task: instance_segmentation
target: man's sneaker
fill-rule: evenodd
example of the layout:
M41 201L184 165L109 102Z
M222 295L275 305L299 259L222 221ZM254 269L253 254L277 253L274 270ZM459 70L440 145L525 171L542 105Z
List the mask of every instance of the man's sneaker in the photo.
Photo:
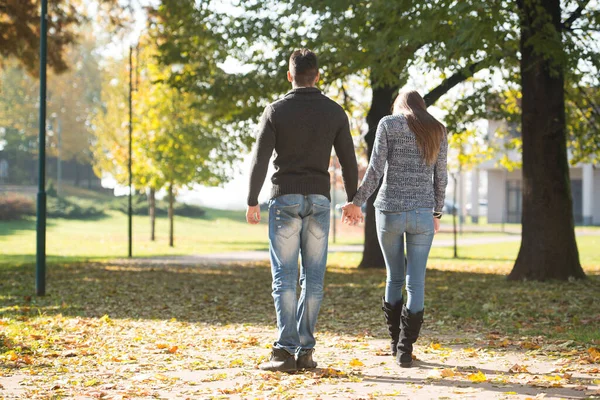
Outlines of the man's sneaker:
M299 355L296 364L298 370L307 369L313 369L317 367L317 363L313 360L312 356L314 352L314 349L310 349Z
M272 351L270 360L260 364L259 368L262 370L267 371L293 372L297 370L295 356L283 349L273 348Z

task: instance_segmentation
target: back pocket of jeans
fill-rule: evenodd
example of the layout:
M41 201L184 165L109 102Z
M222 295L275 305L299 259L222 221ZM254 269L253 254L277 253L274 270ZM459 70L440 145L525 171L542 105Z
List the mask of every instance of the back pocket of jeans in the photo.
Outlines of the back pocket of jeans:
M299 210L299 204L292 205L272 205L271 210L271 226L276 236L288 239L299 232L301 225L301 221L298 214Z
M417 210L416 217L416 223L417 221L416 228L417 232L414 233L418 234L429 234L433 233L434 229L433 215L432 211L424 210Z
M313 203L313 212L310 218L308 225L308 230L315 238L319 240L328 235L329 231L330 219L330 206L320 205L322 204Z

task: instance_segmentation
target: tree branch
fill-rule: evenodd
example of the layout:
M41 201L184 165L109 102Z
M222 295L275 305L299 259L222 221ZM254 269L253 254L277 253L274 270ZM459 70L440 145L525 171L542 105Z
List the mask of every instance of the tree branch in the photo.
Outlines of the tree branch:
M572 29L572 25L577 19L581 17L582 13L585 9L590 0L585 0L581 2L580 2L578 7L562 24L562 28L565 30L570 30Z
M424 99L427 106L431 106L442 96L455 86L471 77L475 73L487 65L483 63L486 60L473 63L444 80L443 82L424 96Z

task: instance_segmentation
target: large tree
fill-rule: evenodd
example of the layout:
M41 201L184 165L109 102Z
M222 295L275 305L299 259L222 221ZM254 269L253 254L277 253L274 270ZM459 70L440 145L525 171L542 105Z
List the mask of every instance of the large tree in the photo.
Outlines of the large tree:
M528 279L535 280L581 278L586 277L580 265L574 229L567 151L567 140L565 118L565 89L564 70L567 65L562 34L563 28L560 0L519 0L521 35L521 55L523 166L523 193L522 238L521 247L514 267L508 278L513 280Z
M473 91L460 96L453 111L458 117L449 117L452 134L460 134L462 127L457 121L498 115L490 106L505 89L521 89L522 44L521 33L522 10L516 2L503 0L483 1L394 2L333 0L325 2L317 0L261 0L241 3L244 12L237 18L211 11L210 1L205 0L196 7L190 1L189 10L212 29L219 32L231 42L230 56L254 67L250 72L228 78L235 86L215 92L210 82L193 73L202 57L187 57L190 53L175 42L170 53L181 55L179 62L191 67L186 76L185 85L203 87L229 102L229 95L253 113L259 105L285 91L286 58L292 49L301 46L311 47L321 55L323 83L327 85L358 75L365 76L372 91L371 108L367 116L368 130L365 139L370 153L377 123L387 113L397 90L406 83L408 68L417 66L422 72L439 76L424 88L426 102L431 105L455 86L468 80L479 71L488 80L472 86ZM542 24L542 36L536 35L525 45L534 47L534 57L525 62L545 60L551 64L562 58L563 67L569 71L568 88L584 85L583 93L590 97L589 85L597 85L598 59L597 36L599 17L598 4L587 1L564 0L555 21L564 48L556 50L555 42L546 40L549 23ZM383 266L372 218L367 220L365 227L365 247L361 267ZM180 18L163 27L164 31L175 33L191 44L198 28L185 19ZM551 271L556 269L540 262L537 268L549 274L538 274L537 278L565 278ZM573 231L572 223L561 221L553 226L553 230ZM585 152L594 151L594 135L587 135ZM568 186L554 195L566 200L570 196ZM555 251L561 251L554 241L545 241L542 245ZM566 153L558 151L556 160L566 165ZM523 137L536 134L523 125ZM589 99L582 103L573 98L570 102L583 104L585 114ZM521 251L532 252L540 250L524 246ZM543 10L544 1L535 0L536 6ZM525 155L524 164L536 162ZM536 168L535 174L552 172ZM494 84L492 78L503 81L500 85ZM524 218L524 224L531 224L532 219ZM551 179L564 179L564 174ZM550 181L540 177L541 182ZM373 215L372 206L368 212Z
M420 40L420 31L432 33L428 24L414 25L412 16L420 15L423 20L438 18L438 10L426 4L410 4L402 2L320 1L287 1L264 0L240 5L245 11L238 17L222 14L214 10L214 2L208 1L199 2L163 0L157 12L163 35L169 37L162 48L163 62L185 66L177 81L171 83L180 88L203 93L210 99L211 112L215 117L240 123L256 118L261 107L286 91L289 87L285 77L287 66L287 58L292 49L302 46L312 47L321 57L322 87L340 87L346 94L351 79L360 76L365 78L372 90L372 100L367 117L368 131L365 138L369 158L372 151L376 129L380 119L389 113L395 94L408 78L407 68L418 56L417 51L428 43ZM426 97L427 104L432 104L449 90L487 65L487 61L453 58L444 70L448 78L440 80ZM365 247L361 267L383 267L384 263L375 230L373 203L376 194L369 199L365 232ZM217 54L223 63L230 57L242 64L254 66L249 72L226 74L218 65L205 62L207 54ZM230 46L225 54L214 49L196 45L197 40L209 34ZM435 31L436 40L453 35L453 26L445 24L445 29ZM244 106L232 109L231 104Z
M0 69L4 60L13 57L19 60L30 72L34 73L39 63L40 23L40 0L0 0ZM92 18L86 13L86 5L76 1L64 0L48 1L48 29L50 33L48 37L48 64L57 73L63 72L71 66L65 55L68 48L79 40L81 33L80 27ZM104 26L104 30L122 26L128 15L128 6L123 6L116 0L96 0L97 9L95 16Z

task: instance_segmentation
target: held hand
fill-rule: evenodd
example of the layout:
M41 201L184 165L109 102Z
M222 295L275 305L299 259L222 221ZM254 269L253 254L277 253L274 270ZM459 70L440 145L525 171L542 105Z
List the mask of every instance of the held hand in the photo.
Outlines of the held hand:
M343 212L342 217L342 221L350 225L355 225L364 221L364 218L360 207L355 205L351 203L348 203L342 207Z
M258 205L254 206L249 206L247 207L246 218L247 222L251 224L257 224L259 223L261 218L260 215L260 207L261 206Z
M434 234L437 234L440 228L440 219L434 217L433 219L434 223Z

